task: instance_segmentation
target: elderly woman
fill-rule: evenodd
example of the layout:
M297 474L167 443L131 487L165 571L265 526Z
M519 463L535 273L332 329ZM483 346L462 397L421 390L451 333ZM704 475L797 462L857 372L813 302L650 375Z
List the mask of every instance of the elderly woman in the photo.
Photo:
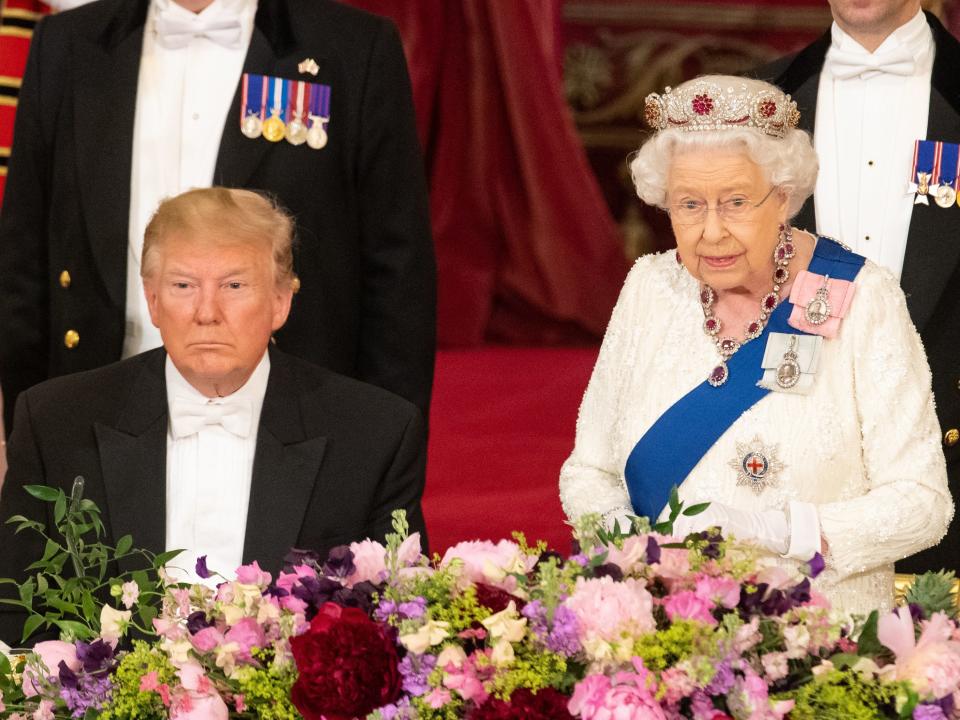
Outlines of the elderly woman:
M633 157L631 171L640 198L669 212L678 251L640 258L625 281L580 410L574 450L561 470L560 495L569 518L596 511L613 523L630 515L661 517L674 484L685 504L711 502L706 513L677 521L677 535L717 525L738 538L754 540L776 563L794 563L823 552L827 567L818 588L846 613L891 605L894 592L893 562L938 542L954 514L932 400L930 371L897 282L889 273L835 241L790 227L789 221L814 188L818 162L808 136L797 128L797 105L771 84L736 77L706 76L647 98L646 118L656 132Z

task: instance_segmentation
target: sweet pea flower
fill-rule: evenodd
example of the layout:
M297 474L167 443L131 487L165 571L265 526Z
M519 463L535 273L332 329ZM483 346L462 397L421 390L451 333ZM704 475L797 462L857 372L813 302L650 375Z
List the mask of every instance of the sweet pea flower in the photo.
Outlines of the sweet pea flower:
M960 685L960 643L952 640L953 624L943 612L935 613L928 621L924 622L919 639L915 640L913 619L908 608L902 607L883 616L878 622L878 640L894 652L896 659L896 679L910 681L921 696L936 699L955 693Z
M693 591L682 591L669 595L663 599L663 607L671 622L680 619L694 620L709 625L717 625L717 621L711 613L715 606L711 600L703 598Z
M238 648L236 655L237 660L250 664L255 663L251 653L254 648L261 648L265 646L266 639L262 628L254 618L245 617L228 630L225 636L226 641L237 644Z
M773 652L764 654L760 658L767 680L771 682L775 682L787 676L789 671L787 654L782 652Z
M515 602L511 600L508 604L507 608L500 612L485 618L481 623L489 632L493 639L503 639L509 642L517 642L523 639L526 632L527 619L518 617Z
M449 636L449 623L444 621L437 621L429 620L415 632L399 636L400 643L409 651L418 654L424 654L428 648L438 644Z
M100 616L100 637L105 641L115 646L121 637L126 633L132 614L129 610L120 611L113 608L108 605L103 605Z
M61 661L74 673L79 672L82 666L81 661L77 658L76 649L74 644L61 641L45 641L37 643L34 647L33 651L46 668L50 676L57 676L58 668ZM22 691L26 697L34 697L40 693L39 680L35 668L28 664L23 673Z
M247 585L253 585L259 588L261 591L269 585L272 579L271 574L262 570L256 560L250 564L241 566L237 570L237 581L242 584Z
M437 658L436 667L445 669L449 666L456 668L460 668L467 659L466 653L460 645L447 645L440 653Z
M219 645L225 642L223 634L215 627L211 626L203 629L194 634L190 637L190 641L193 645L195 649L201 653L207 653L211 651Z
M695 589L697 596L723 606L728 609L734 609L739 603L741 590L739 582L729 577L718 577L702 576L697 579Z
M790 625L783 628L783 634L788 658L793 659L798 659L806 656L811 642L811 638L809 630L807 626L802 624Z
M449 703L452 698L451 694L448 690L441 688L435 688L423 698L431 708L438 709Z
M361 582L370 582L378 586L386 577L386 548L381 544L372 540L367 539L360 542L351 543L349 548L353 555L354 572L346 578L344 582L349 588Z
M229 710L222 698L212 685L199 664L190 661L179 668L177 674L181 681L181 685L186 692L185 696L180 697L171 710L170 720L228 720Z
M121 601L125 608L129 610L137 601L139 597L140 591L139 587L136 581L132 580L124 583L121 587Z
M505 667L511 665L515 659L515 654L512 644L505 638L501 638L495 643L490 656L492 663L498 667Z
M471 657L461 668L445 672L443 683L444 687L457 692L467 702L472 701L481 706L488 698L489 694L484 687L483 680Z
M32 715L33 720L54 720L53 709L55 705L53 701L45 699L40 701L39 705Z
M619 548L613 543L604 547L607 554L606 562L616 564L626 576L638 569L642 568L646 560L647 536L630 536L623 541L623 547Z

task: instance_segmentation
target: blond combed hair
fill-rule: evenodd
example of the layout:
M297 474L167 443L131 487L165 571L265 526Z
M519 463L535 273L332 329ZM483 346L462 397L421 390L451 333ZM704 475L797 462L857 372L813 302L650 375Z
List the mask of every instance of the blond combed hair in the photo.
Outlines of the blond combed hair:
M161 202L146 228L141 258L141 276L148 279L155 272L158 255L166 238L177 235L190 237L193 242L217 244L270 244L274 265L274 275L277 286L290 286L294 279L293 262L294 224L293 218L271 198L256 191L219 187L190 190Z

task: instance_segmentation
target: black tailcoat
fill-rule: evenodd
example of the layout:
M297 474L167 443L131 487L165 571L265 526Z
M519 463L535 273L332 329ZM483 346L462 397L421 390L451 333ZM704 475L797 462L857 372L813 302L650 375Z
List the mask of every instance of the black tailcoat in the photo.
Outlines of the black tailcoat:
M331 86L330 143L322 150L246 138L240 131L240 87L235 94L221 140L213 184L269 191L296 217L299 240L294 263L302 284L287 325L276 335L282 350L385 388L414 402L427 417L435 348L435 263L429 225L425 177L416 134L409 80L398 34L391 22L328 0L260 0L243 71L303 80ZM139 67L149 0L101 0L76 10L46 17L35 30L19 101L15 136L0 223L0 372L9 432L16 395L42 379L105 365L121 358L125 321L131 165ZM317 76L299 73L298 63L312 57L320 67ZM65 346L65 334L72 329L80 339L72 349Z
M391 530L391 513L405 508L412 530L421 532L426 551L426 536L420 504L425 474L425 428L416 406L379 388L339 375L271 348L271 367L258 428L243 554L244 563L254 560L275 574L290 547L313 549L323 554L332 547L369 537L380 540ZM52 524L52 505L35 500L22 489L25 484L60 486L68 495L76 475L85 477L85 496L97 503L103 514L107 544L131 533L136 546L156 552L165 550L166 469L168 413L164 367L166 352L161 348L91 371L49 380L21 394L17 404L16 424L8 446L9 469L0 496L0 519L19 514ZM13 526L0 523L0 577L22 578L25 567L42 556L44 545L30 533L13 534ZM26 616L0 604L0 639L16 646ZM1 586L0 597L13 592L9 586Z
M901 279L911 317L921 335L931 366L938 417L945 437L949 430L960 428L960 208L956 204L944 210L931 201L930 206L916 205L912 214ZM960 44L935 17L927 13L936 47L932 74L927 139L960 144ZM801 116L801 127L813 133L820 74L831 39L830 31L794 56L779 61L757 72L759 76L777 85L796 100ZM960 523L955 518L945 539L938 545L897 564L898 572L915 572L960 566ZM960 442L950 445L944 441L951 492L954 498L960 497ZM794 222L798 227L815 229L814 200L810 198ZM892 105L888 111L894 113L899 110Z

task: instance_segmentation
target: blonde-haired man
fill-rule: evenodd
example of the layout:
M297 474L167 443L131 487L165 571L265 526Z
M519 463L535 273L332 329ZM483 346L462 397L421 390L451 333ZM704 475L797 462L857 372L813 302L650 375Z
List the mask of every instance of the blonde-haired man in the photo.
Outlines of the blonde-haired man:
M156 551L187 548L175 565L188 571L203 554L211 568L226 572L254 559L274 571L291 546L327 551L332 546L368 537L381 538L389 531L392 510L405 508L413 530L425 532L420 503L424 480L425 436L421 415L414 405L383 390L314 366L270 347L271 336L286 322L291 302L291 220L271 202L253 192L216 188L192 191L162 203L148 227L142 263L146 299L152 321L159 330L165 346L92 371L49 380L20 395L9 445L9 471L0 498L0 518L21 514L41 520L46 509L23 490L25 484L43 483L68 489L77 474L85 477L86 495L102 508L109 542L131 533L137 545ZM9 525L0 526L0 577L22 577L24 568L44 551L29 533L15 535ZM24 616L0 605L0 640L18 641Z

